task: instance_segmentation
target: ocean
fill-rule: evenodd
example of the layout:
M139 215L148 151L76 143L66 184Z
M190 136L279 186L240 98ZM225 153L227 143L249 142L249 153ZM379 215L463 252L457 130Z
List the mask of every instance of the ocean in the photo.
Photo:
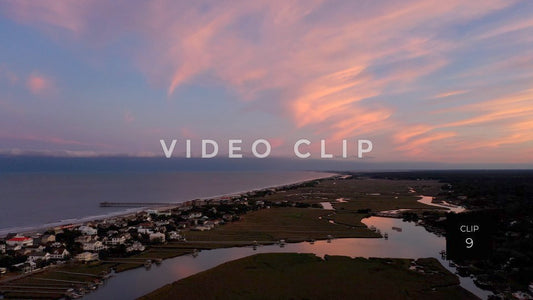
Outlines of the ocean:
M95 218L120 214L135 210L115 207L100 207L99 202L183 202L198 198L203 198L298 182L332 175L328 173L301 171L294 172L286 171L172 171L120 172L70 171L66 172L54 170L50 172L40 170L36 172L8 172L0 173L0 236L12 232L27 231L36 228L78 222Z

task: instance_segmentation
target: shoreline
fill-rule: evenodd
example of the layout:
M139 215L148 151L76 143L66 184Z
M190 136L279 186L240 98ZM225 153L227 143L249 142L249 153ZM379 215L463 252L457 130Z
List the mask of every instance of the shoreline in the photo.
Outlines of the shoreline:
M4 228L0 228L0 238L4 238L11 233L24 234L22 235L30 234L41 233L51 228L67 226L79 226L89 222L99 222L110 219L116 218L133 216L150 208L161 210L166 210L177 209L183 205L187 205L196 200L215 200L227 197L232 197L241 194L252 193L272 189L277 189L303 184L308 182L330 178L341 175L342 174L319 171L308 171L317 173L317 175L324 175L316 178L301 180L294 182L271 186L267 186L253 189L240 191L224 194L219 194L202 198L192 199L167 206L136 207L122 210L103 215L89 216L85 216L77 218L70 218L54 222L35 225L24 226Z

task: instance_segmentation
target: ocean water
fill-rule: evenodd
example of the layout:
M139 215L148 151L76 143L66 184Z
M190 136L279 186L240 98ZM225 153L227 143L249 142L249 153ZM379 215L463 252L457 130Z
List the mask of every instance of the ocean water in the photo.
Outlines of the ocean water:
M242 171L188 172L91 172L10 172L0 174L0 236L9 232L17 232L38 227L77 222L107 215L120 214L128 211L128 209L114 207L106 208L98 206L100 202L184 202L192 199L209 197L298 182L332 175L327 173L274 171L262 172Z

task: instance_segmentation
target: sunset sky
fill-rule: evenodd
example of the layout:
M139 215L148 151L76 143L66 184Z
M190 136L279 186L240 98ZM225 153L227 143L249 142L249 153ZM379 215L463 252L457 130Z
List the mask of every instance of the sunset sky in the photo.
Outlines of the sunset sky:
M292 143L301 138L311 139L315 148L321 139L327 139L333 153L340 154L339 141L346 138L354 143L359 138L373 140L374 148L370 159L378 162L397 161L424 161L466 163L532 163L533 157L533 1L405 1L1 1L0 3L0 153L82 156L106 155L163 156L159 139L179 139L176 152L184 151L182 140L210 138L220 141L222 153L227 139L240 138L248 145L258 138L268 139L273 147L272 156L292 157Z

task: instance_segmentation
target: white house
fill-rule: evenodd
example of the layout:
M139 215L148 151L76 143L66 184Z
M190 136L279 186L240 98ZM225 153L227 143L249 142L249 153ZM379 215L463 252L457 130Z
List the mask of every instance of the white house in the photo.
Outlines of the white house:
M153 233L153 232L151 228L147 228L139 227L137 230L138 233L145 234L149 234Z
M6 245L4 244L0 244L0 253L5 253L6 251Z
M134 242L131 246L127 247L126 250L127 252L140 251L142 251L141 252L145 250L145 246L143 245L139 242Z
M33 245L33 239L28 237L20 236L17 235L17 236L7 240L6 243L9 246L20 246L22 247L29 246Z
M97 229L93 228L89 226L82 226L78 227L78 229L82 234L87 235L96 235L97 233Z
M62 260L69 256L70 254L65 248L61 247L62 248L57 248L51 251L50 255L50 259L61 260Z
M75 257L77 261L87 262L94 261L99 259L99 257L98 253L86 252L84 252L79 254Z
M150 209L145 211L147 214L151 214L161 216L170 216L171 214L170 210L165 211L161 211L154 209Z
M165 234L161 233L157 232L159 233L151 233L149 236L150 241L157 240L155 239L160 239L161 242L165 242Z
M82 246L83 250L88 251L98 251L106 249L105 245L100 241L91 241L93 242L83 243Z
M124 235L118 235L120 236L116 236L112 237L106 241L106 244L111 245L120 245L125 243L127 239L126 238Z
M37 252L30 254L28 257L28 261L30 261L34 262L40 260L44 261L48 261L50 258L50 254L47 252Z
M34 245L26 247L23 249L29 251L29 252L26 253L37 252L44 252L42 251L46 248L44 246L40 245Z
M170 231L172 232L168 232L168 239L171 240L180 240L182 237L179 233L175 231Z
M56 239L55 235L51 234L46 234L41 237L41 242L42 244L46 244L51 242L55 242L56 240Z
M192 219L198 218L202 217L202 213L198 212L194 212L189 214L184 218L191 220L189 219Z

